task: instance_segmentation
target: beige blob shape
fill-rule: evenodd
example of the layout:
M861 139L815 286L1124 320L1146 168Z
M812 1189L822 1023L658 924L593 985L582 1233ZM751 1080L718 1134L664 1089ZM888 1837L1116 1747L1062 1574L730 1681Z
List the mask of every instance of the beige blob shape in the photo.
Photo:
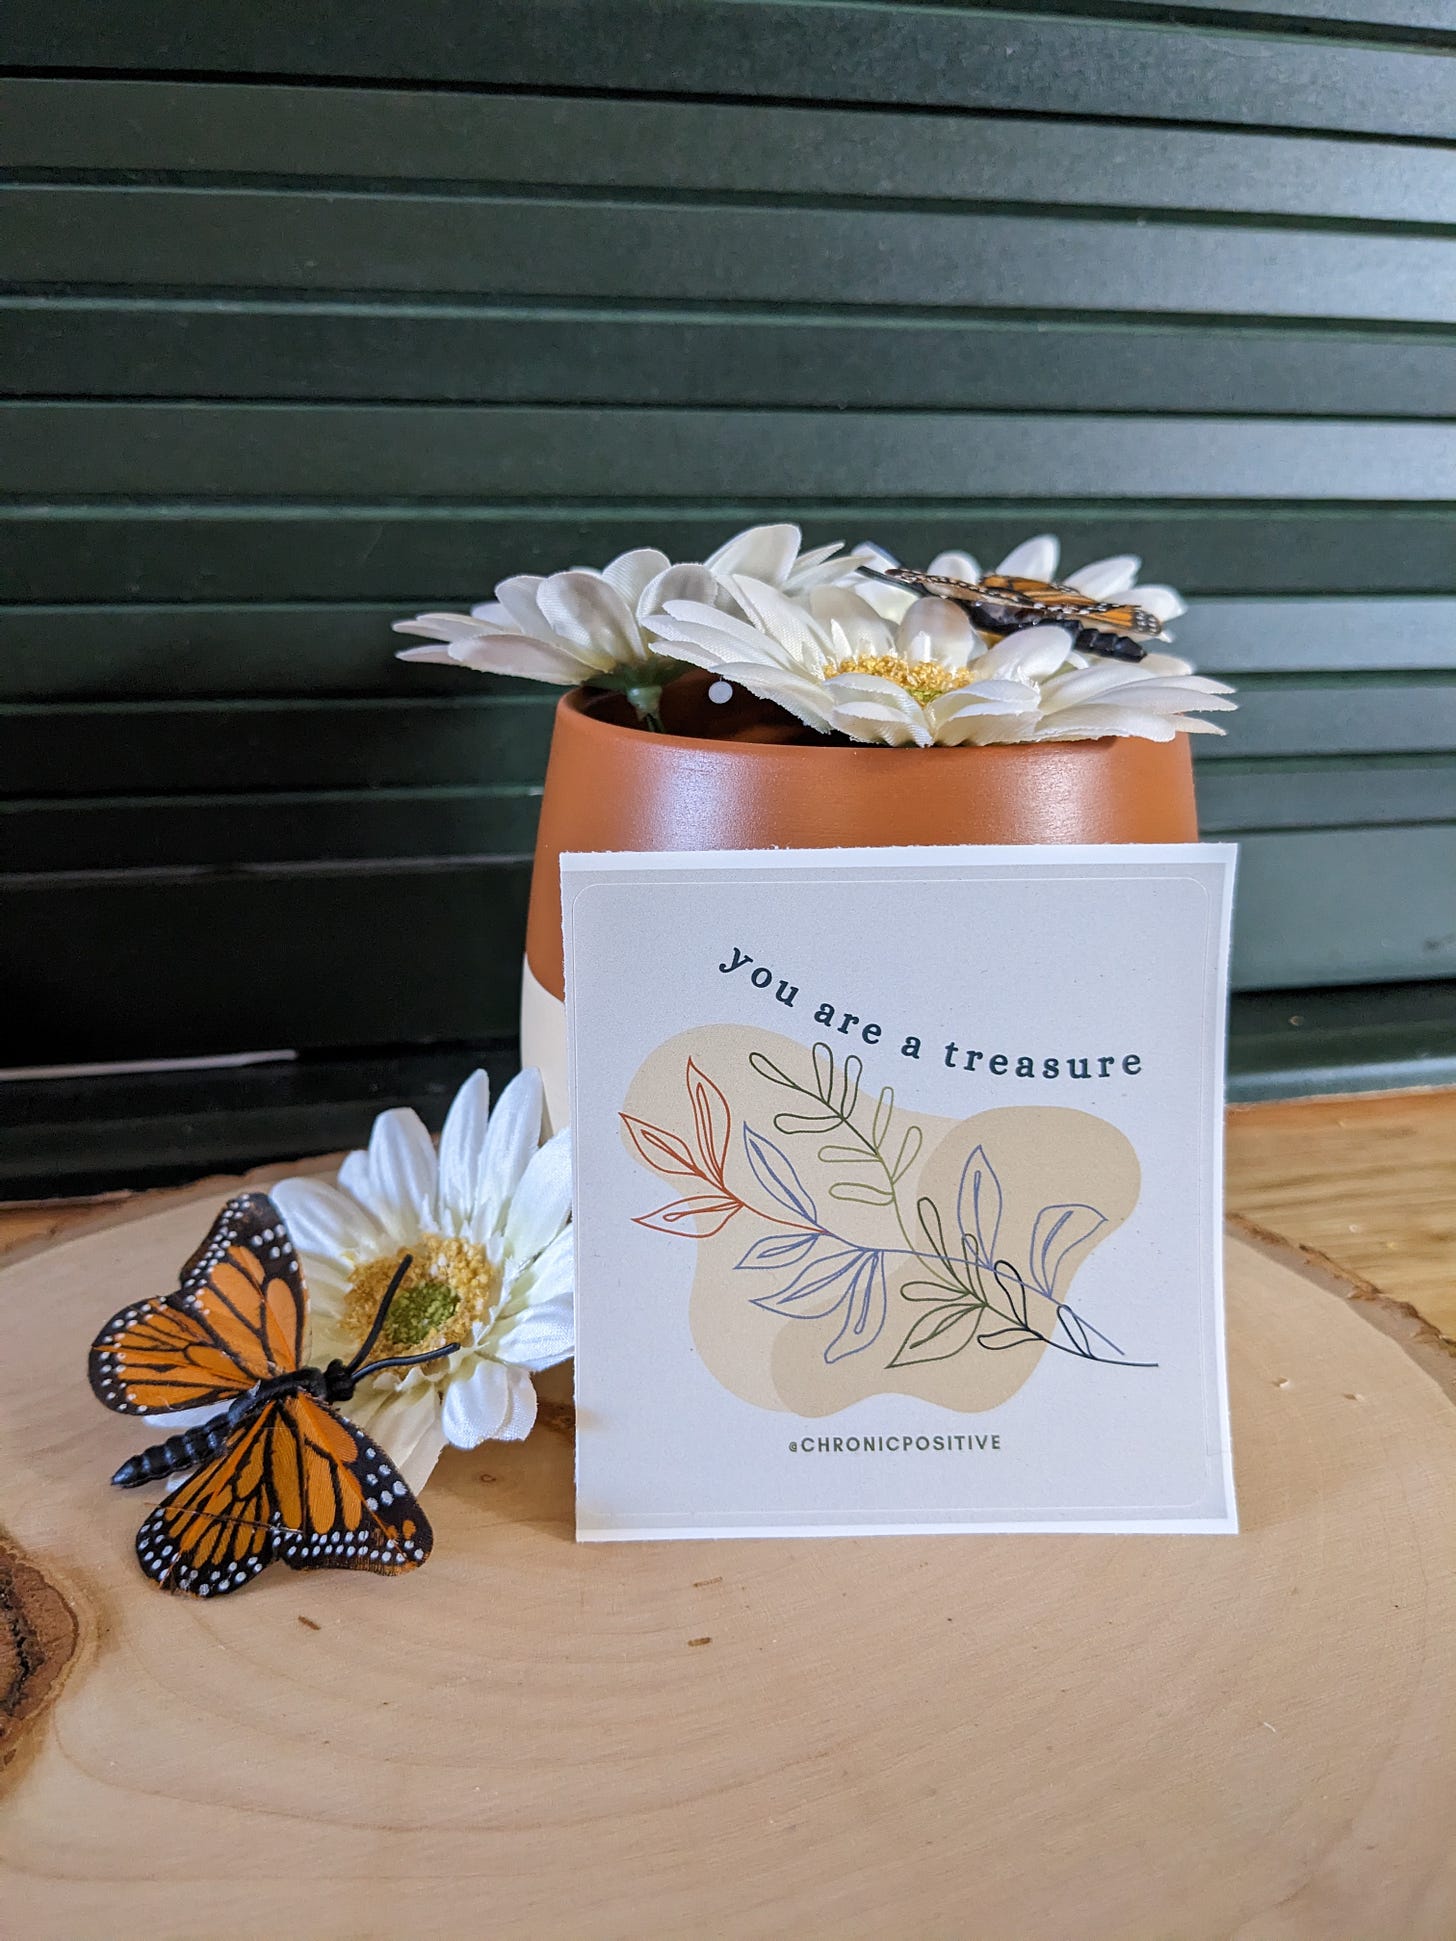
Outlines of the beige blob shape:
M1028 1287L1034 1250L1045 1272L1057 1261L1055 1296L1077 1307L1071 1289L1082 1262L1133 1212L1141 1175L1135 1151L1119 1129L1090 1113L1066 1107L1030 1105L991 1109L962 1121L909 1110L899 1097L881 1104L879 1083L915 1075L892 1071L892 1059L872 1053L857 1096L845 1086L848 1052L836 1046L828 1106L814 1096L815 1055L779 1034L742 1026L712 1024L678 1035L648 1055L630 1086L623 1112L667 1136L667 1147L624 1125L623 1137L645 1169L644 1142L664 1170L642 1202L643 1214L685 1198L723 1198L713 1180L686 1176L676 1155L683 1149L710 1172L720 1156L727 1193L746 1202L714 1233L696 1235L722 1214L687 1215L658 1234L661 1247L696 1250L688 1322L703 1363L726 1389L753 1405L813 1418L832 1414L876 1394L905 1393L967 1415L996 1408L1026 1383L1049 1348L1035 1339L994 1350L971 1337L1019 1328L1018 1303L1041 1334L1057 1331L1054 1303ZM794 1260L761 1272L737 1265L756 1242L803 1243L815 1222L768 1191L748 1161L745 1126L785 1155L819 1217L848 1247L884 1249L886 1317L878 1337L864 1350L827 1359L850 1307L816 1319L754 1306L754 1295L776 1296L801 1272ZM983 1269L974 1279L993 1304L976 1322L976 1303L924 1285L959 1253L958 1199L965 1179L964 1222L975 1231L978 1177L981 1239L1003 1265L1000 1281ZM888 1171L864 1149L877 1136L890 1169L898 1172L903 1141L907 1160L887 1205ZM797 1125L796 1119L827 1118L832 1105L850 1108L850 1127ZM922 1200L938 1208L945 1245L921 1224ZM807 1100L766 1075L770 1067L810 1089ZM827 1258L835 1243L820 1240L809 1264Z

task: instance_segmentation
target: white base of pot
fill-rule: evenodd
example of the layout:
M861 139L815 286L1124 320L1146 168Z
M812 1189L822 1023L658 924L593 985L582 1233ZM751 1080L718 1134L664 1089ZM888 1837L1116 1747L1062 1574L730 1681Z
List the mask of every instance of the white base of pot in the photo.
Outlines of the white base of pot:
M564 1003L542 986L523 959L520 1029L521 1067L538 1069L544 1084L547 1130L554 1133L570 1122L567 1069L566 1009Z

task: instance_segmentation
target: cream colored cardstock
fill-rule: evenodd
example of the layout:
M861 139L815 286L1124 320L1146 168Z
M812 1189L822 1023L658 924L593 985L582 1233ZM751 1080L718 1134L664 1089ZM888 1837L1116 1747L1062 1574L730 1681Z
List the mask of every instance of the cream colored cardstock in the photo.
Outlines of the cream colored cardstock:
M579 1539L999 1531L1231 1531L1236 1529L1224 1369L1221 1264L1223 1061L1233 849L1227 845L568 855L562 865L575 1178Z

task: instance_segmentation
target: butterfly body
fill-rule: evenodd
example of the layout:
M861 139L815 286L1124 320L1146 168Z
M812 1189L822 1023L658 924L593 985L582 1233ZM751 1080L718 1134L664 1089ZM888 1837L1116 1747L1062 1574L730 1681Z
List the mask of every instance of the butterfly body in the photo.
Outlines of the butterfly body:
M208 1597L238 1589L276 1559L296 1569L334 1567L395 1574L423 1564L432 1546L431 1526L390 1458L336 1410L366 1376L383 1367L411 1365L452 1351L367 1362L408 1262L401 1263L368 1336L353 1361L312 1368L301 1361L307 1298L298 1261L280 1214L264 1194L245 1194L225 1206L203 1244L183 1268L177 1293L124 1307L101 1331L91 1349L90 1380L98 1399L119 1413L146 1416L216 1405L218 1414L128 1459L111 1480L128 1489L191 1471L145 1518L135 1545L142 1570L166 1590Z
M1159 635L1163 623L1149 611L1120 602L1099 600L1074 588L1013 575L992 574L971 582L896 566L873 571L871 576L926 596L945 599L962 608L979 631L1002 637L1038 624L1063 625L1072 631L1072 647L1109 657L1137 661L1145 658L1144 640Z

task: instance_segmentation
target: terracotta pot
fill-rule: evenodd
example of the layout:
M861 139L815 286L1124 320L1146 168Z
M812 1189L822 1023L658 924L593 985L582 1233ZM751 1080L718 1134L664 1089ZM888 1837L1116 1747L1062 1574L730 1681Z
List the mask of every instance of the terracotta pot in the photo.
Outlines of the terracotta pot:
M689 677L666 692L671 724L718 732L653 734L636 727L620 699L578 688L558 705L541 811L530 904L521 1016L522 1062L542 1070L552 1125L567 1122L564 989L558 857L565 851L655 851L771 847L805 848L885 845L1176 842L1198 839L1188 737L1161 743L1132 738L978 748L895 749L826 745L816 735L764 721L749 696L720 710L704 700L706 684Z

